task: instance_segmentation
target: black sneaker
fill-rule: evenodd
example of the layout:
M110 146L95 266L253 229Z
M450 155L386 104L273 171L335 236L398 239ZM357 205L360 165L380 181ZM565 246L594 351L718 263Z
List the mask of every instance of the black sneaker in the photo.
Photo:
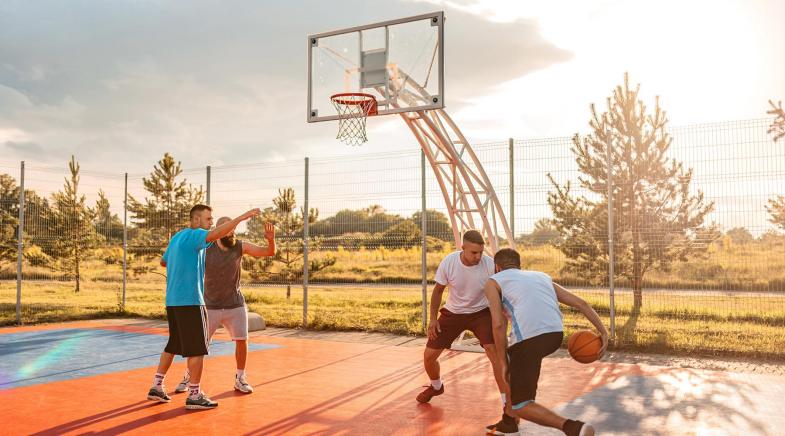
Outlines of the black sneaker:
M514 418L508 415L504 414L501 420L494 424L486 426L486 434L495 435L519 435L519 430Z
M589 424L579 421L571 420L567 420L564 425L563 430L567 436L595 436L595 429Z
M153 387L149 391L147 397L148 400L156 401L161 402L167 403L171 401L171 398L167 394L164 389L159 390Z
M191 399L190 396L186 399L186 409L196 410L205 409L213 409L217 407L218 403L211 400L202 393L200 393L198 398L194 399Z

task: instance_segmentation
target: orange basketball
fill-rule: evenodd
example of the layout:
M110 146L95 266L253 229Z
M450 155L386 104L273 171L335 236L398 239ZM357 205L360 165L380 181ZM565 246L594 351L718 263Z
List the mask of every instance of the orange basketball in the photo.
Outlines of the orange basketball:
M602 338L589 330L582 330L574 333L568 338L568 349L569 353L573 359L581 363L587 364L596 361L599 357L599 353L602 348Z

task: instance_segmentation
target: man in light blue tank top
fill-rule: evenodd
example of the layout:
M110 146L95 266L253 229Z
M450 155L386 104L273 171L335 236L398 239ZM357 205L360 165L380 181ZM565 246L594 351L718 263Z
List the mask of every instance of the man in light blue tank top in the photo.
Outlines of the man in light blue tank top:
M520 256L515 250L507 248L498 251L494 257L496 273L486 282L485 291L491 312L497 363L493 368L499 368L506 383L506 395L509 400L509 414L541 425L559 429L569 436L593 436L596 432L590 424L565 418L535 402L537 387L543 358L553 353L561 346L563 338L562 314L559 308L559 303L578 309L595 327L600 333L603 344L599 358L604 354L608 341L608 334L598 315L587 302L552 281L548 275L542 272L521 270ZM512 325L508 346L506 334L508 316Z

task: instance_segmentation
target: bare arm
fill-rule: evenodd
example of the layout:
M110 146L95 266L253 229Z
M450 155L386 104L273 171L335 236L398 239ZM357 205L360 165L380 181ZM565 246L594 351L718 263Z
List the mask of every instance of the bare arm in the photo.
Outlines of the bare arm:
M243 240L242 245L242 250L244 255L249 255L253 257L267 257L275 255L275 249L274 242L266 247L261 247L255 244Z
M210 230L206 238L206 242L213 242L225 236L235 229L238 224L243 221L258 215L261 213L260 209L256 208L250 210L226 223L225 223Z
M507 319L504 315L500 294L500 288L497 282L490 278L486 283L484 290L488 302L492 318L492 328L495 347L497 356L496 357L500 368L506 368L506 361L507 339L506 335L507 327Z
M600 354L600 358L605 353L608 343L608 332L595 310L584 300L576 295L570 292L560 285L553 283L557 298L559 302L568 306L578 309L594 326L599 332L603 342L603 346Z
M438 312L441 305L443 293L447 286L437 283L436 283L433 288L430 305L430 314L428 330L428 337L431 339L436 339L437 335L441 330L438 321Z
M275 226L271 223L265 223L265 238L267 242L267 247L263 248L254 244L246 242L242 242L243 253L255 257L267 257L275 255Z

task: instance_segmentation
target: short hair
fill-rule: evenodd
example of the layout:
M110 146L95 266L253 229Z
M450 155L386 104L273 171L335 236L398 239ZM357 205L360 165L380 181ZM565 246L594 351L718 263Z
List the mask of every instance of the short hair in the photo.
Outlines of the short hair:
M503 248L498 251L494 256L494 263L503 270L514 268L520 269L521 265L521 261L519 253L515 250L510 248Z
M219 226L223 224L232 220L232 218L227 216L221 216L216 222L216 226Z
M464 233L463 238L463 242L469 242L481 245L485 245L485 240L480 232L476 230L469 230Z
M205 210L213 211L212 210L210 206L202 204L197 204L190 209L189 215L189 219L193 219L196 214Z

